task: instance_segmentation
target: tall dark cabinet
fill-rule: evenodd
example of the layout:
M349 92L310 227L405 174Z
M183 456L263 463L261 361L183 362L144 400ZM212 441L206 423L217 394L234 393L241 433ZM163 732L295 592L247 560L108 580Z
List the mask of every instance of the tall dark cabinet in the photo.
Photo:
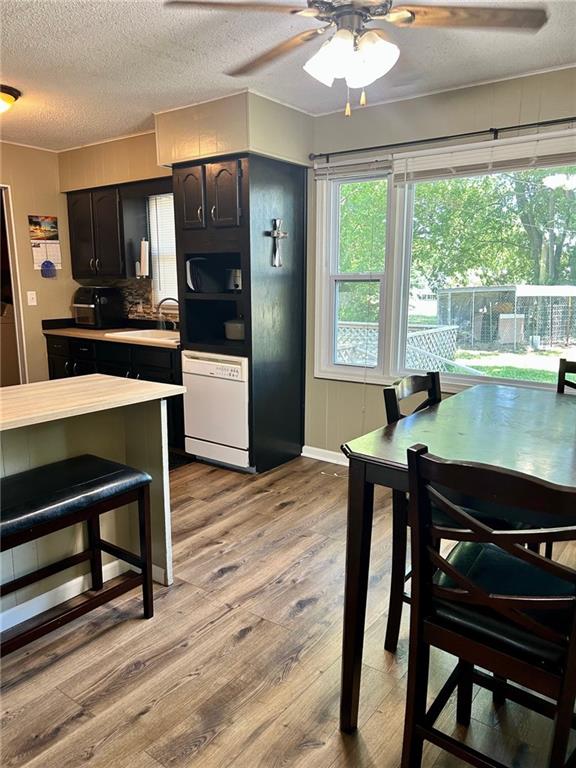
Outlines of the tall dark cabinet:
M303 442L304 376L306 169L299 166L251 154L215 159L175 167L173 172L180 299L181 338L183 349L246 357L249 362L249 401L250 464L259 472L278 465L300 454ZM245 330L245 340L226 339L225 321L243 318ZM231 270L241 270L241 290L233 290L227 282ZM288 235L282 239L271 236L277 219L282 219L281 230Z

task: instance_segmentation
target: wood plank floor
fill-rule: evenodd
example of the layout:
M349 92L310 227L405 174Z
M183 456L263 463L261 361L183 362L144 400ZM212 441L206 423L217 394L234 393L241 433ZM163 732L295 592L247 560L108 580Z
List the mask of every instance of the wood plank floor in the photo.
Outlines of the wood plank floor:
M390 493L377 490L359 733L344 737L338 730L338 717L347 469L302 458L264 475L252 477L194 463L171 472L175 569L175 585L156 589L156 615L152 621L142 621L139 595L127 595L5 659L2 668L2 766L44 768L229 768L397 768L400 761L406 675L408 616L404 617L400 645L395 657L383 650L390 562ZM441 727L519 768L542 768L549 736L549 722L510 703L496 714L486 692L476 692L472 724L466 733L455 727L453 701L442 716ZM423 764L427 768L452 768L463 764L428 746ZM439 690L454 660L435 653L431 690Z

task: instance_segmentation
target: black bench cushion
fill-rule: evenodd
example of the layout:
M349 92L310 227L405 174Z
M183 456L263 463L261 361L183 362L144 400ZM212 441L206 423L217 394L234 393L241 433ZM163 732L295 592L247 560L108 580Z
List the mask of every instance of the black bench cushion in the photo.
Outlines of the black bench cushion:
M105 500L148 484L152 479L147 473L116 462L85 454L5 477L0 480L1 503L0 536L6 537L43 524L53 522Z
M516 596L564 597L576 595L576 585L545 572L541 569L518 559L492 544L473 542L460 542L446 558L455 569L489 594ZM504 652L557 672L565 657L565 647L541 638L488 609L437 599L434 603L435 620L445 626ZM572 608L560 611L531 611L532 617L565 636L569 634L572 618ZM437 571L433 581L441 586L457 588L456 582L442 571Z

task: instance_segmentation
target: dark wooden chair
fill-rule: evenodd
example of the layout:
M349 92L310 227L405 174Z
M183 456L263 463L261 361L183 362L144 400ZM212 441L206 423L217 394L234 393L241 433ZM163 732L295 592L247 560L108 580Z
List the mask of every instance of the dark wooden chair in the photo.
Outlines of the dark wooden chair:
M396 382L392 385L384 387L383 393L384 397L386 416L389 424L395 423L404 417L400 409L401 402L414 395L425 392L426 396L424 400L420 402L416 408L411 411L413 413L441 402L440 376L438 372L429 372L424 375L411 375Z
M392 653L396 650L399 634L403 603L410 603L410 598L405 592L405 583L411 576L406 570L407 532L407 496L401 491L393 490L393 522L391 578L388 615L385 642L385 649ZM429 372L424 375L413 375L404 378L383 390L386 415L388 424L394 424L404 417L400 409L401 402L414 395L425 392L426 396L412 412L420 411L441 401L440 377L439 372Z
M557 388L557 393L564 394L566 386L576 390L576 380L574 381L567 379L567 375L576 375L576 361L569 361L565 358L561 358L559 364L559 368Z
M90 563L92 589L1 634L1 656L13 651L137 586L142 587L145 619L153 617L153 598L149 488L151 477L145 472L92 455L82 455L5 477L0 482L2 513L0 521L0 550L4 551L78 523L86 523L88 548L2 585L0 595L5 595L86 561ZM138 504L140 554L136 555L101 538L99 517L105 512L123 507L133 502ZM103 584L102 551L141 570L123 575Z
M573 518L576 501L576 488L556 486L521 474L487 466L446 461L427 453L426 446L414 446L408 450L409 482L409 518L411 526L413 574L409 665L402 768L420 768L424 741L430 742L476 768L506 768L501 763L434 727L436 721L452 694L457 688L457 722L463 726L470 724L473 683L552 719L553 733L547 768L565 768L576 765L576 750L568 759L567 752L571 728L576 727L573 711L576 695L576 570L570 565L554 562L525 547L527 541L541 542L542 530L495 530L452 501L445 493L472 494L484 504L497 503L550 521L545 533L546 541L576 541L576 527ZM457 657L459 661L435 700L427 708L427 691L431 645ZM448 556L442 556L434 544L439 539L458 542ZM447 521L440 525L434 522L433 509L440 509Z

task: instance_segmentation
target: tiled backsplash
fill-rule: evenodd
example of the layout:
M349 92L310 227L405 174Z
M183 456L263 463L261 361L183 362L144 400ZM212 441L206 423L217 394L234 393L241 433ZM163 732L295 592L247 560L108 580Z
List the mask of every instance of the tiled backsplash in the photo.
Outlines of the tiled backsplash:
M144 278L140 279L133 278L120 280L111 281L107 283L122 290L124 298L124 309L127 317L134 319L157 319L157 311L153 303L152 288L152 280ZM162 314L168 315L172 318L178 318L178 308L176 304L171 302L161 307Z

